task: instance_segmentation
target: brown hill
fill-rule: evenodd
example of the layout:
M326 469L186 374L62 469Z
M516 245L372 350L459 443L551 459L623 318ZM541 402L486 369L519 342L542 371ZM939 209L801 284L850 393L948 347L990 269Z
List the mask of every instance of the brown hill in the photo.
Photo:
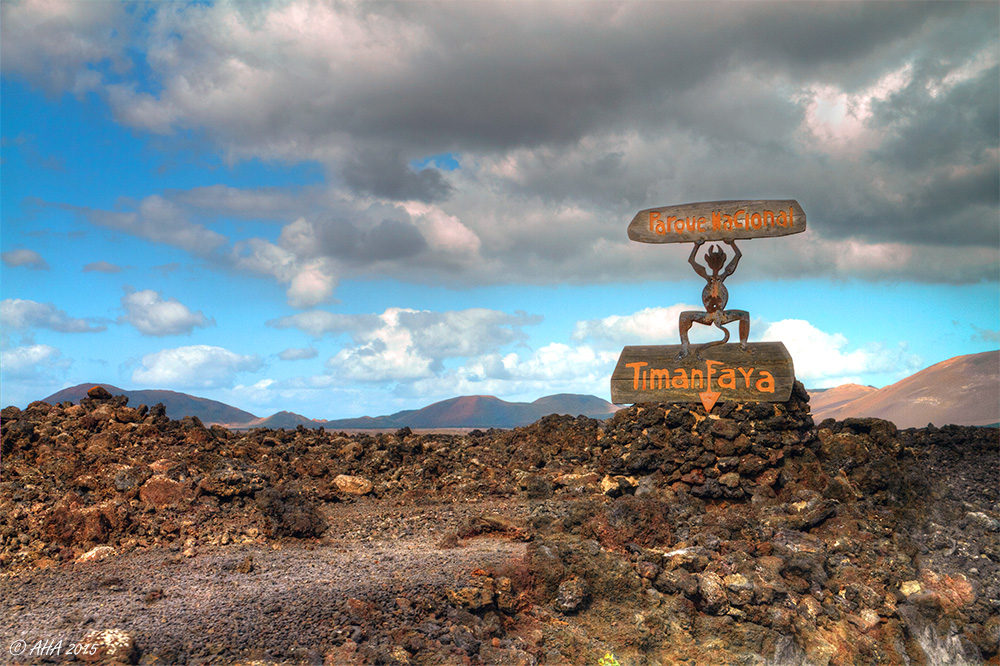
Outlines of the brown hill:
M287 411L281 411L265 418L258 418L249 422L237 424L230 426L239 429L259 428L278 429L294 429L299 425L310 428L325 426L326 422L313 420L299 414Z
M817 422L825 418L876 417L891 421L901 428L922 427L928 424L987 425L1000 423L1000 351L991 351L977 354L958 356L936 364L894 384L871 392L856 399L820 411L815 404L811 405L814 418ZM820 393L817 402L824 400ZM850 394L846 388L843 394Z
M850 383L827 389L816 390L812 389L808 390L810 397L810 408L814 418L817 422L827 417L827 413L878 390L873 387Z
M143 404L150 406L160 403L164 405L167 417L178 420L186 416L195 416L207 425L215 423L243 423L257 419L255 415L221 402L167 390L125 390L109 384L85 383L63 389L41 400L53 406L67 400L76 403L86 396L89 389L98 384L114 395L123 395L129 398L129 405L135 407Z

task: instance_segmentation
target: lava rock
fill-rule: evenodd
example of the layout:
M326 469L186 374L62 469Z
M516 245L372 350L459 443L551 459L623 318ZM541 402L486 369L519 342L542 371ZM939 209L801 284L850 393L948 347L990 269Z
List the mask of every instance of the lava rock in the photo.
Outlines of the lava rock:
M363 477L340 474L335 477L333 481L338 490L344 494L361 496L372 492L374 486L371 481Z
M557 591L555 605L558 610L564 613L576 613L585 608L589 601L590 597L589 588L584 580L577 578L571 578L562 582Z

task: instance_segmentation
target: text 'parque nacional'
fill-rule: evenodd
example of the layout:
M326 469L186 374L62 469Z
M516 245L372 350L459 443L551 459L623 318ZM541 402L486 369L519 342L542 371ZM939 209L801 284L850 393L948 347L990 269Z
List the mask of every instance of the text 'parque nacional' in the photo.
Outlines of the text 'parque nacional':
M658 243L747 239L788 235L806 231L806 215L795 200L743 201L737 200L688 204L647 209L636 214L628 228L629 238L637 242Z

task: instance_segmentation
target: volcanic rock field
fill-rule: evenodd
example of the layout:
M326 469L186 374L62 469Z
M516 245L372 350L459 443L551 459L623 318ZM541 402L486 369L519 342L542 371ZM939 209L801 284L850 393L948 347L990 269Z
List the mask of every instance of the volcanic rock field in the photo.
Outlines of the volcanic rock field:
M813 422L805 390L797 383L789 403L718 403L710 415L699 405L643 404L621 410L608 420L552 415L523 428L452 434L349 434L317 429L231 431L190 418L169 420L162 406L134 406L98 387L80 402L3 408L0 505L0 663L256 664L397 665L719 665L796 666L1000 664L1000 437L996 428L949 427L902 430L877 418Z

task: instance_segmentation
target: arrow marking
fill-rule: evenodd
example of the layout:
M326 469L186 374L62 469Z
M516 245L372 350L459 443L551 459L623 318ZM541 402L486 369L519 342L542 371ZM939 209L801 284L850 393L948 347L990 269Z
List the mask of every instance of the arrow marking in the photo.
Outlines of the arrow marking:
M713 391L705 391L698 394L707 413L711 411L721 395L721 392Z

